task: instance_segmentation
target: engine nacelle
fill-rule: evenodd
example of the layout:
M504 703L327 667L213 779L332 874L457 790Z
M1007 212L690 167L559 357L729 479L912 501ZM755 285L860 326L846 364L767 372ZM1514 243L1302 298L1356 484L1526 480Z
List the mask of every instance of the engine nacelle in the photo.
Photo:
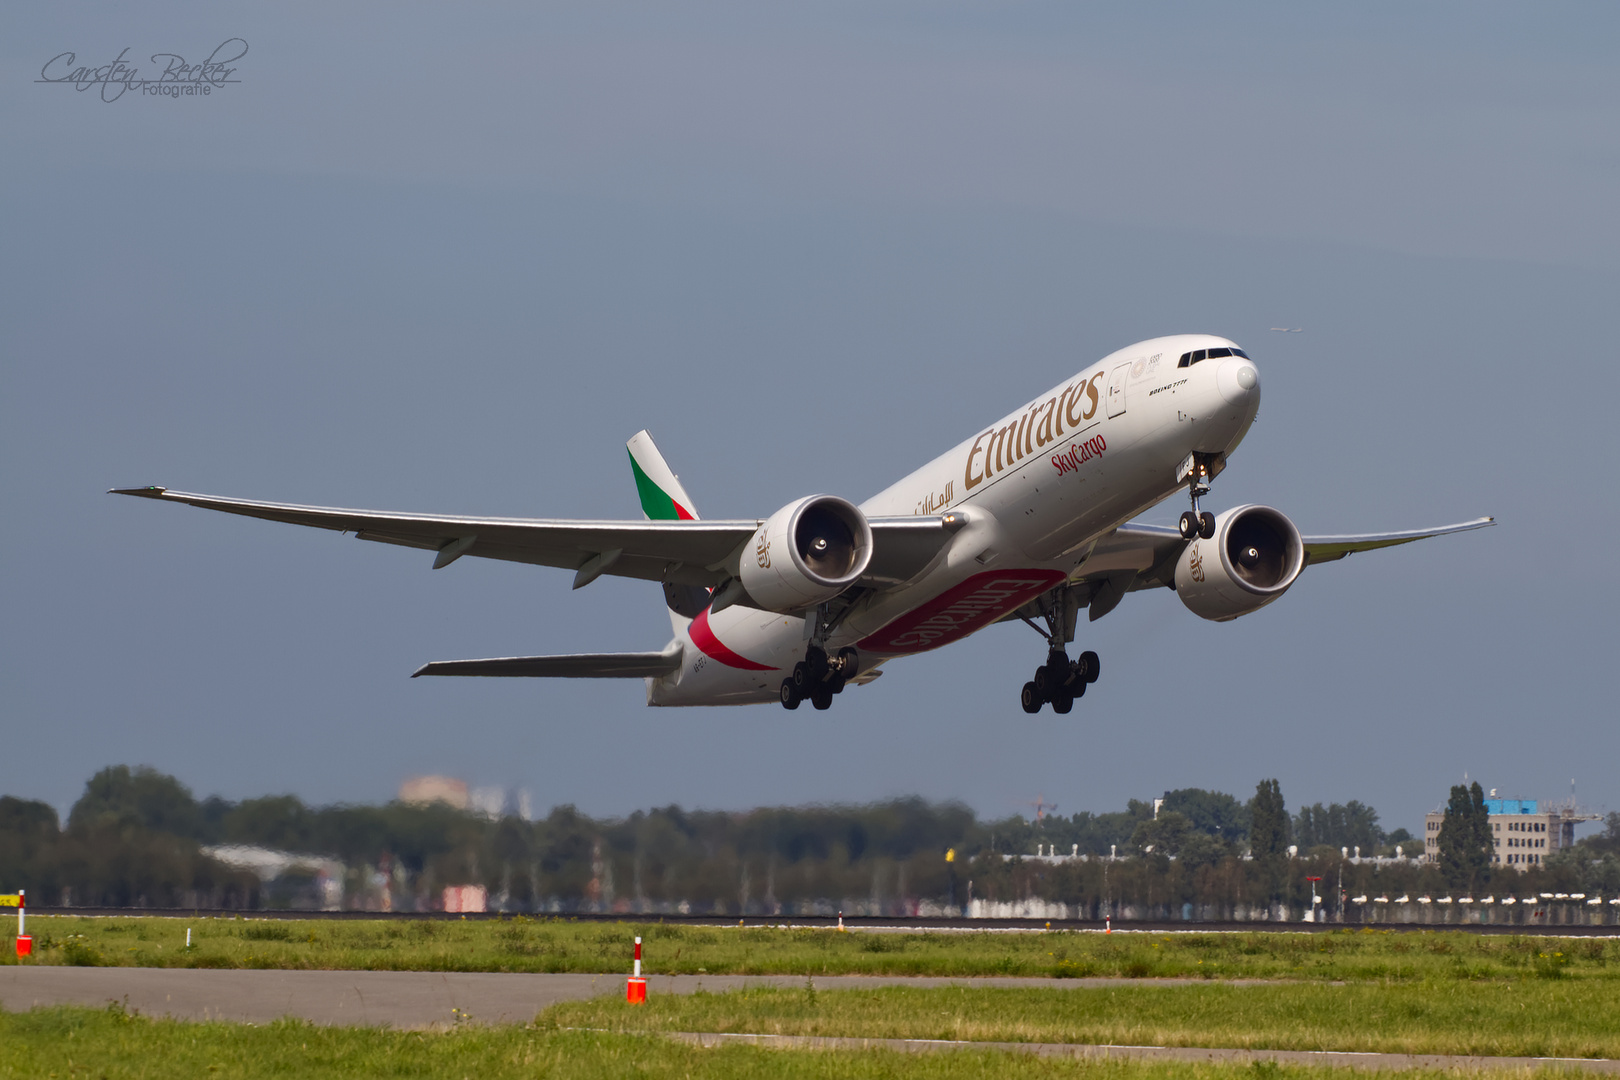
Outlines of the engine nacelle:
M1225 622L1261 608L1281 596L1301 573L1305 562L1302 537L1290 519L1276 509L1261 505L1244 505L1217 514L1214 537L1190 541L1178 558L1175 573L1175 590L1187 608L1204 619Z
M802 612L838 595L855 582L865 570L873 554L873 536L865 517L856 506L836 496L820 495L804 498L783 507L762 524L741 556L738 577L751 606L784 613Z

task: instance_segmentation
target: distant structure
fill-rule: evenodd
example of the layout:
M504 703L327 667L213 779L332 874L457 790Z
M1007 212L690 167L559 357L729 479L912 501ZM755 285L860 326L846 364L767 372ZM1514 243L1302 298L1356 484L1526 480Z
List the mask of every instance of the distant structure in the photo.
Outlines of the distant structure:
M1493 863L1522 869L1544 863L1548 856L1575 843L1575 828L1579 823L1601 819L1601 815L1580 809L1572 799L1544 803L1531 799L1506 799L1496 797L1496 789L1491 789L1490 797L1484 800L1493 839ZM1431 862L1438 861L1438 839L1445 812L1436 809L1425 816L1425 860Z
M400 785L398 799L407 804L424 805L440 802L462 811L470 811L492 820L515 816L527 821L532 819L532 800L528 790L495 786L471 788L466 782L452 777L429 775L410 778Z
M248 845L219 845L201 847L202 854L234 869L250 872L293 907L316 907L328 911L339 911L344 904L346 868L342 862L332 857L296 853Z
M470 806L469 789L465 781L445 776L429 775L410 778L403 782L399 790L399 801L411 804L429 804L435 802L443 802L458 810L465 810Z

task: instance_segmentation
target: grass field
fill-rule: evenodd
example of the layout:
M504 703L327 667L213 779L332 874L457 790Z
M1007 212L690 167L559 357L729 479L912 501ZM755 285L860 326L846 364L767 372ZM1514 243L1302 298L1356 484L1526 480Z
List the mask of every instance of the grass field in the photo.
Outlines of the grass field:
M112 1010L51 1008L20 1014L0 1013L0 1079L95 1076L111 1080L171 1080L175 1076L243 1079L298 1077L302 1080L365 1077L502 1079L522 1077L710 1077L719 1080L748 1077L963 1080L1023 1080L1027 1078L1094 1078L1110 1080L1164 1080L1173 1076L1227 1080L1260 1077L1307 1077L1313 1080L1351 1080L1368 1074L1320 1067L1062 1061L990 1051L915 1055L884 1051L780 1050L738 1046L702 1050L660 1039L621 1034L559 1031L522 1027L460 1029L439 1035L350 1028L319 1028L287 1021L261 1027L151 1020ZM1491 1071L1475 1074L1487 1077L1561 1075L1550 1070ZM1403 1074L1409 1077L1457 1077L1457 1072L1423 1071Z
M606 998L557 1005L542 1013L540 1023L559 1027L635 1031L689 1031L894 1038L1510 1056L1620 1057L1620 985L1610 982L1427 982L1399 984L1120 985L1094 989L910 988L815 991L811 979L804 990L752 989L721 994L654 995L644 1007Z
M1416 981L1497 979L1620 980L1620 941L1367 930L1327 933L1098 934L1073 932L916 934L588 923L520 918L495 921L327 921L37 916L29 920L36 955L23 963L183 967L613 973L628 970L633 935L643 935L648 972L660 974L831 974L1084 977ZM6 940L0 963L18 963ZM192 948L185 948L186 928L192 929Z

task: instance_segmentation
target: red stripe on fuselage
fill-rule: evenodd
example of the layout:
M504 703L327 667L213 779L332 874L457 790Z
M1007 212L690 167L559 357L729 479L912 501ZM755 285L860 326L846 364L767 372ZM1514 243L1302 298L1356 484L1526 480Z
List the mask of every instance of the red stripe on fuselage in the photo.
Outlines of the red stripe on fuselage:
M1057 571L1031 569L986 572L975 575L888 624L858 643L860 651L896 655L926 651L960 640L1026 603L1065 580L1065 575Z
M751 661L735 652L719 641L709 625L709 611L706 607L690 624L688 632L693 643L706 655L728 666L742 670L755 671L776 670L772 667Z

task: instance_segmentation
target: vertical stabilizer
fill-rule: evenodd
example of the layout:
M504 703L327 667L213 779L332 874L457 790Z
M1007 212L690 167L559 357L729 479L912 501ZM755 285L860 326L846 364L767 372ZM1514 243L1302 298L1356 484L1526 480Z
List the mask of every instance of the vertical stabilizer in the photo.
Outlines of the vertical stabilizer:
M694 504L657 448L649 432L643 429L626 442L632 469L644 515L650 520L698 520ZM674 631L679 636L690 622L710 601L710 590L695 586L665 583L663 587Z
M649 432L643 429L628 440L627 446L644 514L649 520L695 520L699 517L691 500L657 448Z

